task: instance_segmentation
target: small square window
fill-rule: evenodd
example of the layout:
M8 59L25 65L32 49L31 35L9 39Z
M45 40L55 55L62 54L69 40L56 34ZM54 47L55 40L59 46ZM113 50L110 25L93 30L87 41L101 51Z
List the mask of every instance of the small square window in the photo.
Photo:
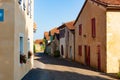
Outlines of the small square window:
M0 9L0 22L3 22L4 20L4 9Z

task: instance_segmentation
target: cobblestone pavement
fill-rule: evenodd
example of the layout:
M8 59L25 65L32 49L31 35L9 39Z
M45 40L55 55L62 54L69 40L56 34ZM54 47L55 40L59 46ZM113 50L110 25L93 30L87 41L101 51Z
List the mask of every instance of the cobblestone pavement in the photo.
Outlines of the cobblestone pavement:
M105 73L98 72L88 67L72 61L66 60L59 58L55 58L42 53L37 53L35 56L34 64L34 68L21 80L116 80L118 79L111 78L111 77L104 74Z

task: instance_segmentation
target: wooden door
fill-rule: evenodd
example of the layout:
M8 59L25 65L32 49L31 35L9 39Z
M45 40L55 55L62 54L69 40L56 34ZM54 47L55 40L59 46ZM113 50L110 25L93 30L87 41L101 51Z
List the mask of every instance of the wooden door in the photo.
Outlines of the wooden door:
M61 45L61 51L62 57L64 54L64 52L63 45Z
M100 71L101 67L101 60L100 49L100 45L97 46L98 50L98 68Z
M90 66L90 46L85 45L84 47L85 55L85 64L89 66Z
M70 55L70 59L72 59L72 47L70 45L70 50L69 55L70 53L69 57Z
M87 45L84 46L85 57L84 60L85 58L85 63L87 66Z

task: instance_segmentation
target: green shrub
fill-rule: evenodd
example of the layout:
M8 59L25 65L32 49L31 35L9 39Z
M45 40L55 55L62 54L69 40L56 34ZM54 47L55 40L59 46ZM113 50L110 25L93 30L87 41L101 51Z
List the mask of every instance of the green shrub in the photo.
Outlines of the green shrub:
M45 54L49 55L48 54L50 53L45 52Z
M60 57L60 51L58 50L57 49L54 53L54 57Z
M118 71L117 76L120 80L120 72L119 73Z
M35 45L34 43L33 48L34 53L36 53L36 50Z

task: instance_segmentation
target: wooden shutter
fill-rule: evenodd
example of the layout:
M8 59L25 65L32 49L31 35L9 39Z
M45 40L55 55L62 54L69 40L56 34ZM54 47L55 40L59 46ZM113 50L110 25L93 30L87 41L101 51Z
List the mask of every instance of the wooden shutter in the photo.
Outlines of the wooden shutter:
M96 36L96 22L95 18L92 18L91 22L92 26L91 24L92 28L92 37L95 38Z
M81 44L78 48L79 57L80 56L82 56L82 48Z
M82 35L82 24L80 24L79 27L79 35Z

